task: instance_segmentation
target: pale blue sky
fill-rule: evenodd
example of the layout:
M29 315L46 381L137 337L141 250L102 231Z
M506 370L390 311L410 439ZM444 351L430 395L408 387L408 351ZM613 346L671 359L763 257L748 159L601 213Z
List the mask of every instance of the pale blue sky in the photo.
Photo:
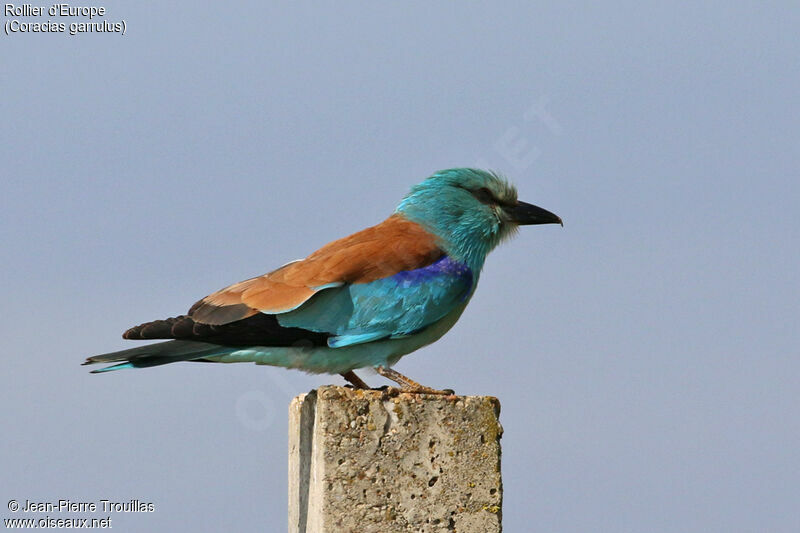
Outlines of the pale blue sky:
M561 214L566 227L530 227L490 256L475 297L458 325L438 343L403 359L396 368L429 385L501 398L506 531L581 532L800 532L800 333L800 221L798 214L800 151L800 9L793 3L718 2L665 7L655 3L559 3L559 7L449 3L203 3L106 2L108 21L126 20L127 35L0 35L2 320L0 491L3 519L8 499L139 500L155 502L154 514L115 516L115 531L284 531L286 527L286 409L292 396L342 379L250 365L177 365L96 376L79 365L85 356L130 346L119 335L132 324L185 312L196 299L230 283L267 271L387 216L410 186L440 168L481 164L504 173L517 184L521 198Z

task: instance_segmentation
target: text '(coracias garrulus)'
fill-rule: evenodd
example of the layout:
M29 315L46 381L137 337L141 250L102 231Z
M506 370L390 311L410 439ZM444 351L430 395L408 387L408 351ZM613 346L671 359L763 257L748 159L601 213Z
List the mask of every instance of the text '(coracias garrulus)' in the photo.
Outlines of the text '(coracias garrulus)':
M481 170L460 168L438 172L412 188L390 217L381 223L328 244L302 260L291 262L269 273L231 285L194 303L186 315L144 323L125 332L122 337L133 340L172 339L167 341L87 358L85 364L118 363L93 372L154 366L181 361L198 361L223 363L246 362L300 369L306 372L340 374L359 389L367 386L353 371L370 366L410 391L441 392L420 385L391 368L401 357L439 339L457 321L473 295L487 254L522 225L562 223L560 218L549 211L518 200L516 189L499 175Z

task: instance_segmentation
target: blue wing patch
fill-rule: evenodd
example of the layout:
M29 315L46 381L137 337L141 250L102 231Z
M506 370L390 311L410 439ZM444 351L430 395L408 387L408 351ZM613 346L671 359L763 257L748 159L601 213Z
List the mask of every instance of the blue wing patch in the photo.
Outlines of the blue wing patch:
M324 290L318 293L297 309L275 316L283 327L297 327L318 332L326 332L333 335L328 340L328 345L333 348L374 341L381 338L400 337L417 332L442 318L467 298L473 287L473 273L465 264L444 256L437 261L421 269L400 272L390 277L363 284L351 284Z
M388 335L382 331L379 331L370 333L350 335L342 335L331 337L327 340L327 345L332 348L336 348L369 342L387 337Z

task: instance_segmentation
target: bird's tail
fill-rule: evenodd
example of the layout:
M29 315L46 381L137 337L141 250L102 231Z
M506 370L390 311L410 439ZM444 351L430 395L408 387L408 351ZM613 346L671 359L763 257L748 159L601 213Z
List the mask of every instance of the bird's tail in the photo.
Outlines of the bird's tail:
M83 365L88 365L98 363L119 363L114 365L92 371L93 374L126 368L140 368L161 365L181 361L204 361L206 357L222 355L235 350L234 348L195 341L172 340L165 342L157 343L120 351L97 355L87 358Z

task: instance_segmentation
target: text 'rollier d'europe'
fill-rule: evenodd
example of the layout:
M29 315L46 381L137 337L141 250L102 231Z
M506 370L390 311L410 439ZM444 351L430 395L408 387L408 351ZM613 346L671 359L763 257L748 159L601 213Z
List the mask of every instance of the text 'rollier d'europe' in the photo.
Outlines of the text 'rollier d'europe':
M67 3L53 4L49 7L45 6L35 6L31 4L16 5L7 3L4 6L4 17L14 16L18 17L41 16L47 15L51 16L74 17L86 17L91 18L105 16L106 12L106 8L102 6L73 6Z

